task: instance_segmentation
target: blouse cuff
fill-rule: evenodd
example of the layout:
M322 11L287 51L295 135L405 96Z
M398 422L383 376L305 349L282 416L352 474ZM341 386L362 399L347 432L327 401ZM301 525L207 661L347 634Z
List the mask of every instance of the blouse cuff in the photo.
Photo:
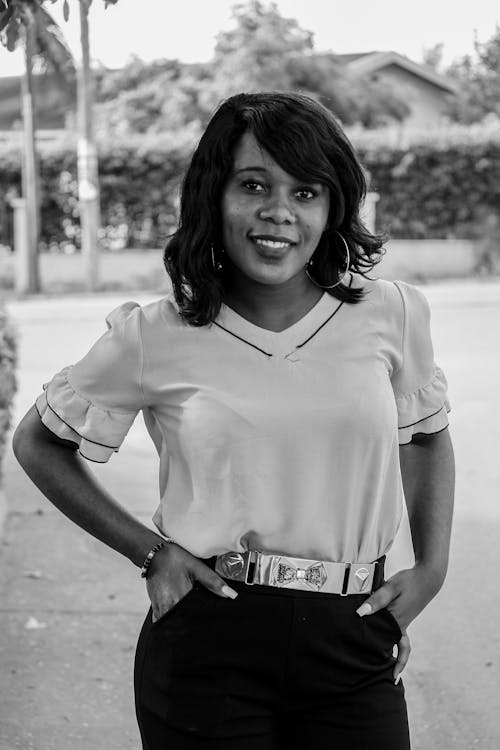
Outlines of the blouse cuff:
M36 400L36 407L43 424L60 438L74 442L79 446L79 453L88 460L103 463L108 461L113 452L117 451L135 419L136 412L130 412L111 410L96 406L73 390L68 378L70 367L66 367L54 376L50 382L43 384L44 391Z
M418 433L430 434L439 432L445 429L449 423L447 415L451 408L447 396L447 383L444 373L439 367L435 366L433 378L428 385L419 389L412 394L396 397L398 413L398 424L399 444L406 444L411 442L412 436Z

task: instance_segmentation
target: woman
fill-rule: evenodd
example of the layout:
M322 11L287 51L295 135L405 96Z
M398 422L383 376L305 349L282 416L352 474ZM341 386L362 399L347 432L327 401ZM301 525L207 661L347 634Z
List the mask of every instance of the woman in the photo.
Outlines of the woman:
M55 375L17 429L13 448L24 469L47 497L76 523L141 567L151 602L137 645L135 679L137 715L144 749L223 747L232 750L321 747L405 750L409 745L406 706L400 674L410 654L406 628L441 588L447 567L453 496L453 455L447 428L446 379L434 363L426 299L413 286L366 278L381 252L382 240L365 229L358 214L366 188L362 170L345 135L328 110L304 95L285 93L240 94L225 101L214 115L193 156L183 186L180 223L164 254L174 293L142 308L132 301L121 305L107 317L108 330L81 361ZM130 516L92 477L77 454L101 463L117 450L140 409L160 458L160 504L154 516L159 535ZM402 517L403 484L417 563L384 582L383 564Z

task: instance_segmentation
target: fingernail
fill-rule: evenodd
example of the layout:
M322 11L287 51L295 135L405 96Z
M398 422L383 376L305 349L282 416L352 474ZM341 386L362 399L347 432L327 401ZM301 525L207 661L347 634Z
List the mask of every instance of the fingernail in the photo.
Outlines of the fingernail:
M361 617L362 617L371 613L372 611L372 607L369 603L365 602L356 610L357 614Z
M224 595L233 599L237 597L238 596L237 592L225 584L222 588L222 592Z
M401 677L401 674L398 674L397 678L395 679L394 683L396 686L399 682Z

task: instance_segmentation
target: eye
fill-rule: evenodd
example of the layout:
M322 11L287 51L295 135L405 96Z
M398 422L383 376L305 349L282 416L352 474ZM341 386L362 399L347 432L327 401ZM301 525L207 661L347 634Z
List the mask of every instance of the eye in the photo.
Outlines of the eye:
M254 180L245 180L240 184L249 191L254 193L258 192L262 192L264 190L264 186L260 183Z
M298 195L300 199L305 200L311 200L317 197L318 193L317 191L311 188L305 187L301 187L296 190L296 194Z

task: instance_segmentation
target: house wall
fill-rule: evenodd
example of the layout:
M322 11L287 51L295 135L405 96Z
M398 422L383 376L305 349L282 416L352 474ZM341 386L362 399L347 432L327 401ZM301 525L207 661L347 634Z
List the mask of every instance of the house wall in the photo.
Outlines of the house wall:
M377 71L374 75L378 80L391 86L396 94L401 96L411 109L411 114L405 121L405 125L413 127L431 127L440 124L445 113L449 95L445 91L397 65L391 64Z

